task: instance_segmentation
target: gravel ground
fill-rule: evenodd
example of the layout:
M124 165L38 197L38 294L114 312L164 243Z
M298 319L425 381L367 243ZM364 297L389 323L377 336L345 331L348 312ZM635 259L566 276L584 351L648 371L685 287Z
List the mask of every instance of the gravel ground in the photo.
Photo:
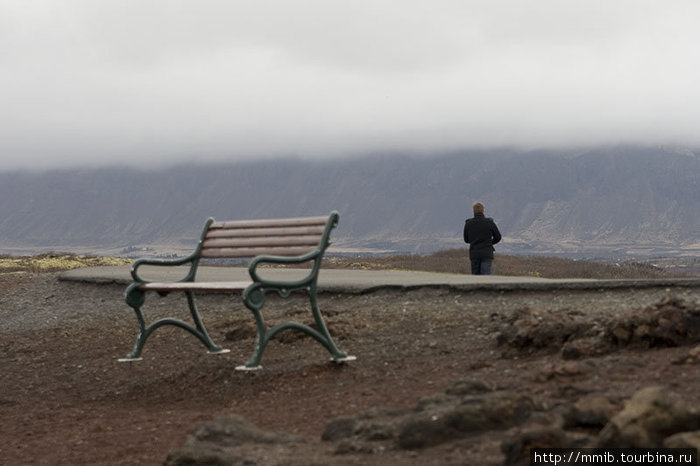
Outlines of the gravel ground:
M0 316L3 320L0 407L0 464L162 464L170 451L181 448L195 424L225 415L239 415L262 429L287 432L305 439L301 447L277 448L250 447L241 454L260 464L377 464L503 464L500 432L489 433L476 442L407 451L398 449L377 453L350 451L342 453L320 438L330 420L378 408L410 409L422 398L439 393L465 378L515 390L530 396L541 407L573 402L581 393L601 395L620 400L648 385L663 385L696 406L700 404L700 365L673 363L684 358L694 345L652 348L633 346L582 359L593 370L561 376L557 369L564 361L559 347L507 347L498 342L517 315L527 309L549 322L563 316L594 324L618 316L642 315L655 305L672 300L696 311L700 305L700 291L693 287L598 290L468 292L445 289L382 291L361 295L321 294L319 303L338 346L358 358L352 363L337 365L328 362L328 354L315 341L285 331L267 347L261 372L239 372L232 369L251 355L254 341L253 320L237 296L209 295L200 297L200 309L212 338L232 352L210 356L194 337L176 328L160 328L147 343L142 362L118 364L117 359L129 352L136 336L136 319L123 300L123 286L60 282L55 274L0 275ZM269 324L291 319L306 323L311 322L305 298L300 296L286 300L270 297L264 311ZM185 303L181 296L153 297L148 297L146 312L150 320L173 312L185 318Z

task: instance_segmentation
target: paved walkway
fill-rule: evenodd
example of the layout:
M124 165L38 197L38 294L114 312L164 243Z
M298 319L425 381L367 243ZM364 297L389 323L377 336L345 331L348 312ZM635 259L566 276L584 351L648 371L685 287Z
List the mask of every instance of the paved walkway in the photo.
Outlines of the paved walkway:
M464 290L532 290L583 289L637 288L681 286L686 287L700 287L700 279L613 280L565 279L547 279L535 277L491 276L481 276L411 271L375 270L321 269L319 276L319 291L324 292L355 293L364 293L384 289L411 289L423 287L442 287ZM94 283L112 283L126 286L132 282L128 266L77 268L63 273L59 277L64 280ZM197 281L240 281L249 280L246 267L199 267ZM155 281L172 281L184 276L185 269L176 267L150 267L144 266L138 270L145 278ZM303 277L307 271L303 269L292 269L270 268L259 273L264 277L280 280L288 280Z

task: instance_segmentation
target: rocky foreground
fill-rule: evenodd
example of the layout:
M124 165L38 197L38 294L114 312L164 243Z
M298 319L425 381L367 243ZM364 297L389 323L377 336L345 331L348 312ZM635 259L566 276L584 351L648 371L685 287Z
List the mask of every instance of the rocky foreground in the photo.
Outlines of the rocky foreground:
M355 362L339 366L328 362L328 355L316 342L292 332L283 333L266 349L262 372L239 372L232 370L251 354L254 342L252 318L236 299L219 295L202 296L200 307L211 336L232 352L212 356L190 335L178 329L160 329L146 347L143 362L123 364L116 361L130 350L136 336L135 316L123 302L123 287L62 282L50 274L0 275L0 316L3 320L0 403L0 464L453 464L527 464L531 446L700 447L700 290L690 285L639 289L468 292L445 289L376 292L362 295L323 294L320 305L338 345L358 357ZM310 320L306 299L301 296L285 300L270 298L265 313L270 324L291 318L305 323ZM186 307L181 296L149 297L147 315L151 319Z
M521 387L498 387L479 379L462 379L443 392L422 398L410 409L374 408L357 415L338 417L327 423L321 437L335 457L315 458L320 463L340 463L362 459L375 463L397 451L409 452L409 457L418 457L420 452L428 452L439 463L487 464L529 465L531 448L700 448L700 405L690 402L661 384L638 389L627 399L578 388L573 384L560 388L569 391L568 402L550 403ZM599 377L594 357L623 351L627 346L639 349L686 346L700 342L700 308L670 297L640 312L625 312L597 323L578 313L550 313L542 309L523 308L514 312L498 335L498 346L504 346L504 353L517 360L520 351L531 353L545 348L557 351L565 362L551 364L535 376L536 381L553 384L566 379L573 381ZM183 447L168 454L167 465L201 464L214 462L218 464L294 463L309 450L309 439L280 432L262 431L241 417L233 415L201 423L192 432ZM700 344L671 362L698 373L700 361Z

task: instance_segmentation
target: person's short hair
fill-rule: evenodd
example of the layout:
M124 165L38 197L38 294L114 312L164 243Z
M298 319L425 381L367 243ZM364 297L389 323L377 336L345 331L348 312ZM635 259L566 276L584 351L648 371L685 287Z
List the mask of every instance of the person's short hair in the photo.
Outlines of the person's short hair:
M477 202L473 204L473 210L474 214L484 214L485 210L484 206L481 202Z

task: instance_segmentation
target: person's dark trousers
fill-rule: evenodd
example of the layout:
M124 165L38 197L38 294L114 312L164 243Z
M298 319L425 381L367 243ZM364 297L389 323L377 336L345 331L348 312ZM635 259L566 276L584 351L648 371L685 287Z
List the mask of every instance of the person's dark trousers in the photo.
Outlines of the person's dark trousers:
M490 275L491 273L492 264L493 260L491 259L471 259L471 270L473 275Z

